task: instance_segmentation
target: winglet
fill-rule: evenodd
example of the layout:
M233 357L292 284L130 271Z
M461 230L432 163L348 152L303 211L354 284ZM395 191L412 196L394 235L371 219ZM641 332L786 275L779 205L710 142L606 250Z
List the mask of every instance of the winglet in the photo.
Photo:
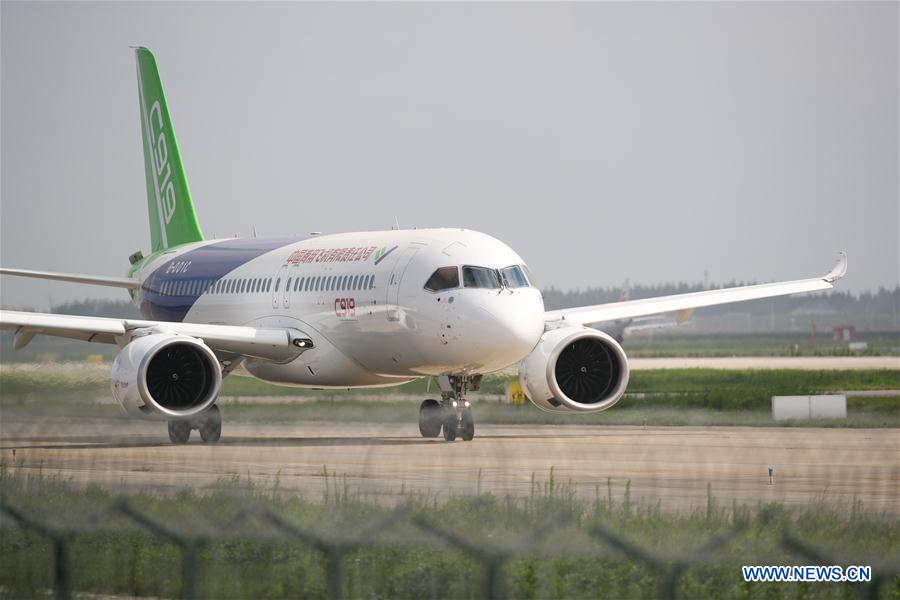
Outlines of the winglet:
M842 278L846 274L848 261L846 252L840 251L837 263L830 272L823 277L824 280L829 283L833 283Z

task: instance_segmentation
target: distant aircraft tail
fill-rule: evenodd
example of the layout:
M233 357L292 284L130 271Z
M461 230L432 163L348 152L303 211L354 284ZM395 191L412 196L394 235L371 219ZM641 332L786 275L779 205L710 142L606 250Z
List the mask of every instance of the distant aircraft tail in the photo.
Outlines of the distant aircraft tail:
M619 301L622 302L629 300L630 294L630 289L631 285L630 278L626 278L624 282L620 292Z
M141 47L136 50L139 95L152 250L155 252L185 243L203 240L180 155L171 119L165 99L154 56L149 49Z

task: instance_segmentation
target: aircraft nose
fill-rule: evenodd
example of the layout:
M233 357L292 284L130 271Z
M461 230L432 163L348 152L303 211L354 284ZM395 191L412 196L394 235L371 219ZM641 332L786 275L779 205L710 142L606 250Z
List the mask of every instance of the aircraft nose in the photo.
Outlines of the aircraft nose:
M544 323L544 308L539 294L531 294L520 292L502 292L493 301L482 307L485 317L479 336L493 349L498 361L505 362L504 366L517 362L526 356L535 346L543 333Z

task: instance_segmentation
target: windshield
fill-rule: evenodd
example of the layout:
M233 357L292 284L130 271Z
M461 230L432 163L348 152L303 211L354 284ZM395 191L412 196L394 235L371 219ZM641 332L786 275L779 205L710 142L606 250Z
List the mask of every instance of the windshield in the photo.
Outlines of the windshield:
M500 280L498 272L494 269L483 267L463 266L463 278L464 286L468 288L478 288L497 289L501 287Z
M512 266L501 269L500 273L504 285L509 288L515 288L528 287L529 283L527 278L521 267L517 265Z
M438 268L431 276L425 284L425 289L431 291L439 291L447 289L455 288L459 286L459 276L457 266L448 266L446 267Z

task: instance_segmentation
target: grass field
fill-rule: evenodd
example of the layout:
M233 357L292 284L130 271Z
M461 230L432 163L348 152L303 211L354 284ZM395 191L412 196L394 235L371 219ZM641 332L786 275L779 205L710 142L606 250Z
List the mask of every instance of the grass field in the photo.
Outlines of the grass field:
M887 390L900 388L900 370L850 370L846 371L673 369L633 371L627 394L613 409L599 413L571 415L547 414L530 405L514 406L504 404L506 385L513 375L487 375L476 398L476 418L483 423L535 424L686 425L771 425L770 406L772 395L800 395L851 390ZM330 420L400 422L415 418L415 409L422 398L439 396L436 385L424 379L397 387L360 390L315 390L275 386L254 379L231 376L225 380L220 401L229 418L265 420ZM5 365L0 371L0 407L9 417L19 412L92 416L117 416L121 411L112 405L108 385L108 365L86 365L82 363L65 363L52 366ZM848 397L848 418L837 421L779 422L786 425L877 427L900 427L900 397Z
M875 577L885 580L877 597L896 598L900 592L900 524L871 513L857 501L848 506L813 504L793 513L778 505L720 506L709 488L706 506L690 514L669 514L660 503L650 508L632 502L627 484L623 497L598 487L592 500L578 500L571 485L553 478L533 481L531 497L516 499L480 494L441 501L411 494L396 512L370 503L347 488L339 475L322 472L326 501L313 502L275 488L262 489L245 480L231 479L205 494L156 495L147 491L127 496L127 507L145 521L140 526L119 511L98 516L121 498L121 492L77 487L55 477L21 477L6 465L0 471L3 502L26 513L32 519L66 535L67 572L72 590L102 594L171 597L183 594L183 552L157 529L162 526L179 539L200 541L195 561L188 570L201 597L232 598L326 597L339 584L346 597L397 598L476 598L489 596L532 598L645 598L660 595L669 574L680 598L846 598L863 591L858 584L747 584L741 579L741 564L813 564L872 565ZM0 519L0 597L9 598L46 596L53 587L53 546L36 532L15 528L12 518ZM380 521L388 524L380 531L367 535L367 527ZM496 576L492 581L487 566L496 556Z
M821 332L814 338L807 332L708 334L673 331L657 336L638 335L627 338L624 345L628 356L634 358L665 357L715 357L738 356L840 356L863 355L897 355L900 351L900 339L896 331L874 332L859 332L855 341L866 342L867 348L861 351L851 351L847 343L834 341L828 332Z

